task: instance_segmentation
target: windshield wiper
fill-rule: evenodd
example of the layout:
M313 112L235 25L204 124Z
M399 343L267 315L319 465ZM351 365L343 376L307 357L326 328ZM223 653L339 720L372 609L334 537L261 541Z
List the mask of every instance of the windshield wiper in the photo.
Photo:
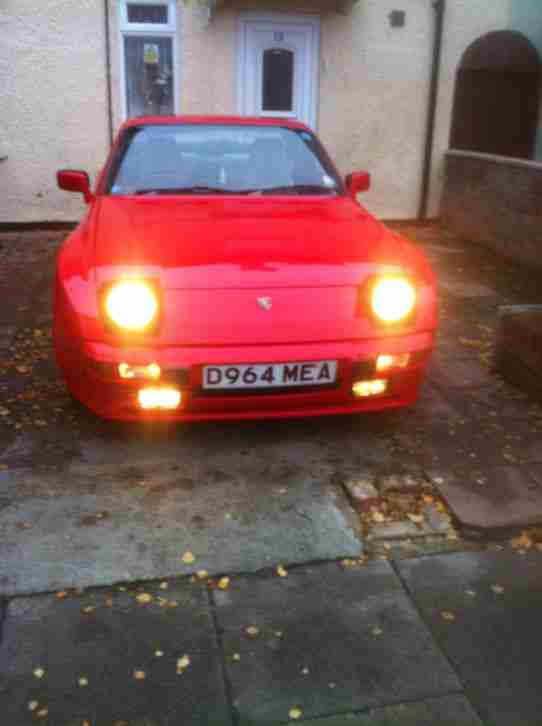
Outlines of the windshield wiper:
M321 185L311 184L297 184L295 185L289 185L266 188L249 190L248 194L259 194L263 195L270 194L327 194L337 193L336 187L326 187Z
M245 194L245 191L227 189L223 188L200 185L174 188L161 188L139 189L134 191L133 194L138 195L164 194L165 195L169 194L173 195L182 194Z

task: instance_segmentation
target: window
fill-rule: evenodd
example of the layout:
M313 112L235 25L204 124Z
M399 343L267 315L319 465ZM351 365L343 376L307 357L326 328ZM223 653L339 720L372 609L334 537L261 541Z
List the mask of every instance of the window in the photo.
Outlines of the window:
M120 0L121 42L123 77L123 93L125 101L125 114L127 118L145 115L169 115L177 112L176 93L176 11L175 0L139 0L135 2L128 0Z
M263 57L263 77L262 81L263 89L262 97L263 97L262 107L264 111L284 111L289 112L293 110L294 53L289 50L277 48L264 50Z
M275 126L228 125L214 124L158 124L133 125L125 131L120 143L120 152L115 159L109 173L107 189L111 195L175 194L316 194L326 196L344 193L343 185L326 154L315 137L306 131Z

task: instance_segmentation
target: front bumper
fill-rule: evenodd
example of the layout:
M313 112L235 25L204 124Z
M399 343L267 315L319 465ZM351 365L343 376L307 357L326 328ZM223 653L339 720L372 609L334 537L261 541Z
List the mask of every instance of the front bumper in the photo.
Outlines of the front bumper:
M187 421L255 419L301 417L368 412L410 405L416 401L418 389L433 343L433 334L429 332L394 339L301 345L220 347L206 348L175 347L130 349L86 342L78 349L56 345L57 359L72 394L99 416L120 420L164 420ZM278 391L205 392L202 388L202 368L207 365L274 363L313 360L338 360L338 381L332 387ZM140 366L155 362L163 369L160 383L173 385L182 392L182 405L174 411L143 411L137 403L137 392L147 384L139 380L121 380L116 370L121 361ZM385 395L360 400L352 395L352 382L373 378L385 378L390 382ZM412 353L412 360L408 367L383 374L374 372L374 363L378 354Z

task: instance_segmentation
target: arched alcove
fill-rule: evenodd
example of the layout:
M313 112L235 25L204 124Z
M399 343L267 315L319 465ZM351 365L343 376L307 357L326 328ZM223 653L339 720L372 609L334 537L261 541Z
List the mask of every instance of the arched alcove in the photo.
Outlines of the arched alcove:
M539 114L542 70L539 54L530 41L522 33L511 31L498 31L487 34L475 41L464 53L457 73L450 144L452 148L526 159L532 158L535 146Z

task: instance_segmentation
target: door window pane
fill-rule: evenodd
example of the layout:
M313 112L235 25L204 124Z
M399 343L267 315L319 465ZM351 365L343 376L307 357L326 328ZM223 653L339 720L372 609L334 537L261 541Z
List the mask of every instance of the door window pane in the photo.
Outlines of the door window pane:
M153 5L133 3L129 3L127 6L127 18L129 23L143 23L167 25L168 23L168 5Z
M124 38L126 82L127 116L132 117L144 115L166 115L174 113L173 85L173 42L171 37L140 36Z
M263 80L262 107L263 111L293 111L294 56L293 52L286 49L275 48L264 51L263 58Z

